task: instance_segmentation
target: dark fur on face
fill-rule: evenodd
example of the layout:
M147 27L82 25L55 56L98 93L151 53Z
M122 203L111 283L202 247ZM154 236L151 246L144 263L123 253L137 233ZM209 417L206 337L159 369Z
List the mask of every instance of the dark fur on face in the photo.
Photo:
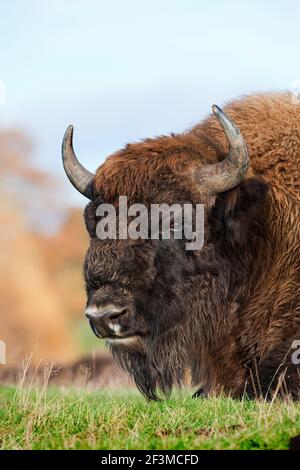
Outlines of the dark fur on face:
M188 177L191 166L212 163L222 159L226 153L224 137L211 118L188 133L152 139L128 146L108 159L98 170L94 184L94 199L85 209L85 219L91 242L84 265L88 302L99 303L112 300L122 305L130 301L134 307L134 314L124 319L126 327L138 337L133 343L111 344L112 352L119 362L133 377L140 391L150 399L158 399L160 389L163 394L169 394L173 386L189 382L195 387L203 389L203 394L224 392L239 397L245 392L254 397L258 392L264 396L276 388L278 382L276 374L294 339L300 338L300 291L299 262L300 256L298 220L299 208L289 196L290 188L284 189L282 175L279 171L283 158L292 165L295 146L280 148L276 133L277 108L290 109L286 99L277 100L271 96L246 99L243 106L238 102L225 109L240 128L248 145L251 161L249 175L238 187L216 196L205 195ZM98 240L96 236L96 208L102 202L117 204L119 195L128 195L129 204L139 202L148 206L152 203L203 203L205 207L205 246L200 251L185 251L183 240ZM284 387L296 397L299 385L298 371L289 364ZM268 147L266 141L270 126L259 125L257 115L259 109L273 123L274 143L268 134ZM298 122L295 133L300 142L300 128ZM286 165L290 173L289 183L296 173ZM282 160L276 159L279 151Z
M265 230L263 214L268 185L254 178L245 182L238 188L218 197L207 215L206 240L205 246L200 252L186 251L182 240L113 240L102 241L95 238L96 221L94 208L99 202L89 204L85 212L86 223L92 239L85 263L85 270L88 298L95 297L119 300L134 298L137 313L132 329L140 333L140 339L132 345L111 345L112 351L122 367L132 374L139 390L150 399L157 399L157 388L167 395L174 384L179 385L186 380L188 370L191 374L193 385L200 386L207 372L199 362L204 350L221 350L220 333L226 325L226 335L234 334L232 318L224 319L224 314L235 300L253 267L251 261L262 253ZM186 194L177 194L180 200L186 200ZM212 389L216 384L207 383L206 389ZM245 256L239 257L242 250Z

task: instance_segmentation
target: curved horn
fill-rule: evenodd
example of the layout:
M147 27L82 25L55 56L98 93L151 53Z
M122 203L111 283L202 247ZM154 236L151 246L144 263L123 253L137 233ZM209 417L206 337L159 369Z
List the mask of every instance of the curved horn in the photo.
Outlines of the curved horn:
M247 147L243 137L239 130L224 112L217 105L213 105L212 109L221 126L227 138L229 145L229 150L227 155L223 161L217 163L200 169L197 176L202 184L206 185L210 194L216 194L227 191L237 186L245 178L249 163L249 159Z
M94 178L94 174L85 169L78 160L75 154L73 147L73 126L69 126L66 131L64 137L62 145L62 155L63 165L67 176L72 184L78 191L89 199L92 199L92 183Z

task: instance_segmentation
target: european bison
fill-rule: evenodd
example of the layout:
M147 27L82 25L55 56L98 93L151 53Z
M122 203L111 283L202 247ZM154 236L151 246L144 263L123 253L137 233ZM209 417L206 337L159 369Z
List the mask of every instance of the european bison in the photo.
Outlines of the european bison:
M231 103L223 111L215 106L213 115L187 132L149 139L128 145L108 158L93 175L77 161L72 144L73 127L68 127L63 144L63 160L66 173L75 188L91 200L85 211L85 220L91 243L83 265L88 299L86 314L96 335L106 337L113 353L123 367L131 373L138 388L148 399L158 399L158 390L167 395L173 386L189 381L197 390L196 394L223 393L236 397L243 395L269 397L275 392L280 394L289 393L296 399L299 389L299 372L294 340L300 340L300 107L288 92L249 96ZM147 207L154 203L205 204L204 245L200 250L188 251L180 239L99 239L96 234L98 219L96 212L99 205L109 203L117 207L120 195L127 195L129 204L142 203Z

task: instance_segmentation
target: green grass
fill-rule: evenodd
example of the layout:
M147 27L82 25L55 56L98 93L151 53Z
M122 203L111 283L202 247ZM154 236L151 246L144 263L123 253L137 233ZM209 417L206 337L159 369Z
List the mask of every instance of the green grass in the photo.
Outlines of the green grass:
M300 406L289 402L276 401L272 404L250 401L238 401L226 398L193 399L185 394L176 393L174 397L161 403L150 403L134 392L92 392L73 390L60 390L52 388L43 391L31 390L24 388L3 387L0 391L0 445L2 449L233 449L287 449L290 438L300 433Z

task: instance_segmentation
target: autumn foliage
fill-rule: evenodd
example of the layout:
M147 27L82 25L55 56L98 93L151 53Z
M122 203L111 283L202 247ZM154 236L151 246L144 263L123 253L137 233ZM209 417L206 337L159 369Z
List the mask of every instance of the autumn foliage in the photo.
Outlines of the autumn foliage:
M0 131L0 248L0 339L6 342L8 364L15 364L23 357L34 351L36 357L42 360L63 361L75 358L79 352L72 331L72 320L83 312L85 300L81 271L82 261L87 244L87 238L85 233L80 210L63 207L59 198L59 186L57 179L42 171L36 169L32 162L31 155L32 147L27 138L17 130ZM56 228L53 233L53 225L42 217L50 211Z

